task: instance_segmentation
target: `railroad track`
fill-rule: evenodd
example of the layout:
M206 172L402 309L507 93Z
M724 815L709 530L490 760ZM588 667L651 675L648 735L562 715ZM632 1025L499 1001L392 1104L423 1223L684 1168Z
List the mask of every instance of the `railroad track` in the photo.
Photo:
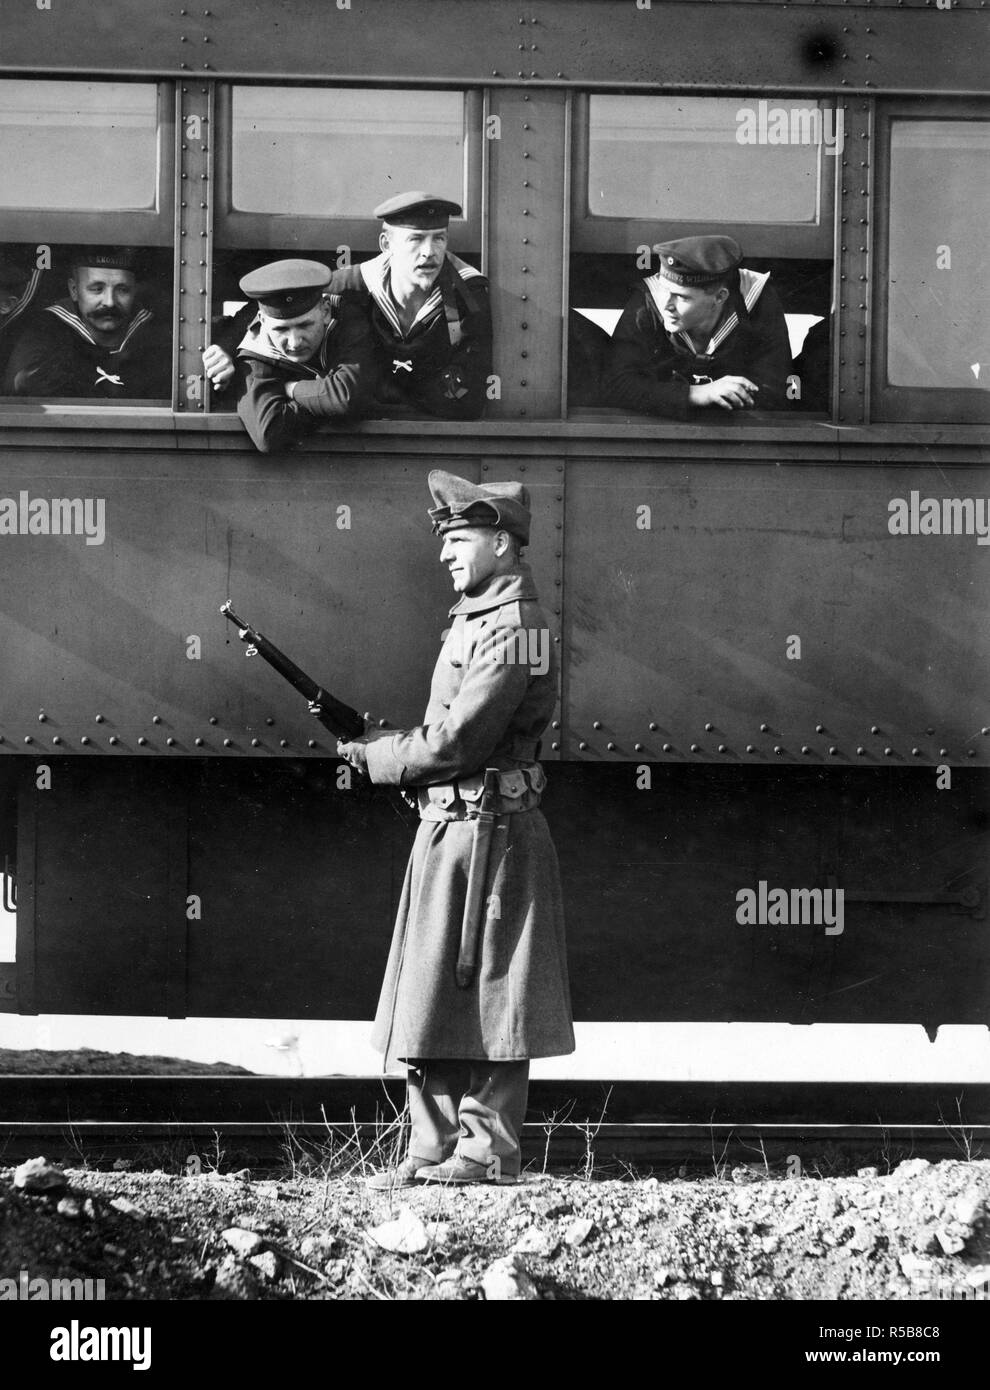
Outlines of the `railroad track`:
M523 1143L527 1154L567 1163L594 1155L595 1163L679 1161L694 1164L769 1162L786 1167L796 1158L806 1168L847 1158L927 1156L990 1155L990 1085L903 1084L544 1081L533 1081ZM358 1136L369 1143L392 1127L403 1106L404 1082L380 1077L51 1076L0 1076L0 1161L9 1162L43 1141L48 1153L124 1153L162 1142L189 1145L189 1153L200 1153L222 1141L230 1152L265 1155L285 1145L289 1134L302 1144Z

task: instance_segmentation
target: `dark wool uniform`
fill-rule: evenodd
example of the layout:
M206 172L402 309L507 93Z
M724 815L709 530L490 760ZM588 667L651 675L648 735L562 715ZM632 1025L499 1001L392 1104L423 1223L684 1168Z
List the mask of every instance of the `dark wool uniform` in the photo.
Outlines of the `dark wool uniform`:
M661 271L645 280L628 301L606 351L603 386L603 403L646 413L684 419L689 415L689 386L718 380L725 376L744 376L760 388L756 408L773 410L786 408L786 380L792 364L785 316L777 294L769 283L769 274L741 269L722 253L725 245L738 248L728 237L698 237L667 243L659 248ZM662 281L691 286L706 286L718 280L720 270L739 281L733 287L703 352L698 352L686 331L667 332L659 309L667 294Z
M478 271L448 252L431 294L407 334L403 334L390 290L389 256L385 253L369 261L334 272L332 288L359 296L373 331L379 372L378 399L382 405L398 405L448 419L478 419L484 410L488 380L492 370L492 328L487 279Z
M69 298L36 313L27 321L6 365L3 394L99 398L108 400L132 398L171 398L171 345L168 327L157 322L149 310L140 308L128 324L118 347L99 345Z
M238 412L257 449L267 453L289 449L328 420L340 420L361 414L371 397L376 368L370 328L362 309L353 297L325 293L331 271L320 263L291 260L268 265L241 279L241 290L259 300L259 311L237 349L239 388ZM265 316L281 320L302 316L323 300L329 303L332 313L317 351L305 362L296 361L282 353L271 339ZM288 395L286 383L295 383Z
M372 1040L388 1061L407 1058L413 1130L409 1153L436 1163L456 1153L482 1164L497 1159L504 1174L518 1174L529 1058L570 1053L574 1048L558 861L539 803L545 779L537 759L539 741L552 715L556 696L556 654L528 565L521 562L458 600L437 662L423 726L375 738L366 748L370 780L416 789L422 819L409 861ZM499 527L528 539L528 497L520 484L476 486L438 470L429 479L438 506L431 513L439 530L495 522L476 518L495 514ZM456 974L468 875L484 768L499 768L499 798L484 894L485 914L474 977L468 988L458 987ZM532 638L537 633L549 660L532 663Z

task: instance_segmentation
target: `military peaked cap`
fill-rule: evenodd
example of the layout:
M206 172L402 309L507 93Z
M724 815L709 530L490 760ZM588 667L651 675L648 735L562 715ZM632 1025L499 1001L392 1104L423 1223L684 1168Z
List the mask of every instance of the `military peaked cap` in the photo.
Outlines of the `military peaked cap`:
M244 276L239 283L244 294L258 301L259 309L271 318L288 319L303 315L317 304L330 283L331 270L322 263L301 259L286 259L266 265Z
M742 250L735 240L727 236L712 235L678 239L660 245L658 249L659 262L658 273L669 282L687 287L702 287L724 278L737 269L743 258Z
M413 191L396 195L377 206L372 214L389 225L420 230L429 230L447 226L450 216L461 217L462 206L450 200L420 191Z
M515 536L526 546L529 542L531 516L528 490L520 483L498 482L478 486L443 470L432 470L429 475L429 486L437 506L429 510L434 533L442 535L451 530L471 526L490 527L507 531Z

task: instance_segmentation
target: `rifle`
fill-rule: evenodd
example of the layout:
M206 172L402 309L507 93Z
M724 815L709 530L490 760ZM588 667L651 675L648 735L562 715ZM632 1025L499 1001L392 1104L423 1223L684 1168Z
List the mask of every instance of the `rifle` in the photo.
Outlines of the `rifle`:
M339 740L348 741L362 736L365 732L365 721L357 711L338 700L313 680L261 634L234 614L229 598L220 608L221 614L237 626L239 638L248 644L246 656L259 655L308 700L321 705L320 723Z

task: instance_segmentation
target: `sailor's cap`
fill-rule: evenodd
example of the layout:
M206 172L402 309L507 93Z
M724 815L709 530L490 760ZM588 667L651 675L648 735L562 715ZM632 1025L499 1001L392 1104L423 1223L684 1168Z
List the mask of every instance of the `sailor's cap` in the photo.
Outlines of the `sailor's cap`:
M88 268L107 269L120 269L137 273L140 252L135 248L119 246L98 246L78 245L71 248L70 263L72 267L83 266Z
M462 207L457 203L439 196L420 191L412 191L396 195L377 206L373 215L391 226L427 230L447 227L450 216L461 217Z
M239 283L243 294L258 301L259 309L272 319L291 319L305 314L319 302L330 283L331 270L322 263L301 259L285 259L265 265L244 276Z
M504 530L516 536L524 546L529 543L531 516L528 491L521 483L499 482L477 485L443 470L432 470L428 480L433 498L437 505L429 510L435 534L443 535L452 530L467 527L488 527Z
M687 287L702 287L724 278L739 267L744 255L739 245L731 236L708 235L678 239L661 244L657 249L659 274L670 282Z

